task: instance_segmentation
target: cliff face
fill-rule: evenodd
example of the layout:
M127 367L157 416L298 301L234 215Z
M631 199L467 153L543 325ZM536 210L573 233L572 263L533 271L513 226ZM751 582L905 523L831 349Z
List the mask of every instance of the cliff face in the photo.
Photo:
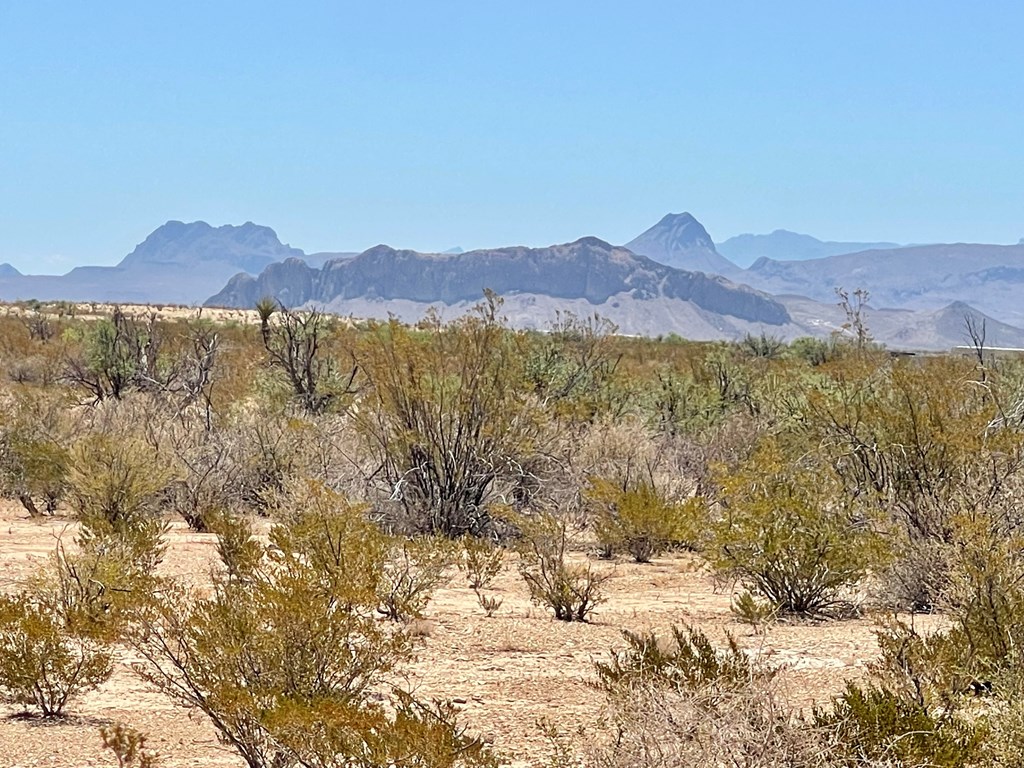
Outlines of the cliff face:
M533 294L562 299L583 299L596 306L625 293L632 301L667 298L691 302L704 311L770 325L782 325L789 321L787 310L772 298L719 277L675 269L589 236L571 243L543 248L517 247L474 251L458 254L425 254L378 245L351 259L330 261L317 270L296 259L269 266L256 278L239 274L206 304L249 308L262 296L273 296L289 307L311 302L326 304L353 299L392 300L450 304L480 299L485 288L501 294Z

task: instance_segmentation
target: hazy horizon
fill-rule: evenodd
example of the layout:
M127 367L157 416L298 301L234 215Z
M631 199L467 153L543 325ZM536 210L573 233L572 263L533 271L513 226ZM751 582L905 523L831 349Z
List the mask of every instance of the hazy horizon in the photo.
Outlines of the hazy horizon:
M552 244L592 234L613 243L627 242L669 212L692 211L718 243L738 234L788 230L836 241L1016 243L1024 235L1019 182L1023 164L1017 137L1024 113L1024 57L1018 33L1024 10L1005 2L971 8L948 2L864 3L842 8L815 3L687 7L672 3L641 3L627 9L589 3L521 4L506 9L456 1L440 7L306 5L288 9L267 3L178 4L161 8L119 2L96 7L44 2L0 6L0 104L0 178L0 260L30 273L61 273L81 264L114 264L165 220L264 224L305 252L362 250L379 242L422 250Z

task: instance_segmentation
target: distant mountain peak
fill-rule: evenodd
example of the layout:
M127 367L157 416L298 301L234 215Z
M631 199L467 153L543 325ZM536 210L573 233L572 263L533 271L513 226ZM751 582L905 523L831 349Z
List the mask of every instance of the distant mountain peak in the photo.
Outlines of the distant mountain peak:
M185 222L170 220L155 230L127 256L120 262L119 267L135 269L150 265L179 265L185 267L211 263L228 264L248 272L258 272L270 263L304 255L302 251L281 243L274 229L248 221L241 225L223 225L216 228L204 221Z
M706 247L714 250L714 245L712 239L702 224L689 211L676 214L671 213L664 216L649 232L653 230L659 231L667 240L679 245Z
M702 224L689 212L667 214L656 224L624 246L634 253L645 256L657 262L681 269L731 277L739 271L734 264L719 254L709 234Z
M603 240L594 236L584 236L568 244L568 247L582 246L585 247L598 248L606 250L611 250L614 246Z

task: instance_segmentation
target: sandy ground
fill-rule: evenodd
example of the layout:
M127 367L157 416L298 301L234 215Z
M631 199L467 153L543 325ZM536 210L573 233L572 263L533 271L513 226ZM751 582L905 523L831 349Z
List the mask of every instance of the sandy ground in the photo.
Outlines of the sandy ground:
M531 603L515 568L506 566L491 592L505 601L496 617L487 619L460 574L454 572L450 584L437 592L427 610L414 662L403 671L408 686L422 696L456 699L469 730L484 736L515 765L530 765L543 759L549 747L537 723L542 717L566 733L593 726L600 714L601 695L589 686L594 662L622 643L622 629L664 631L675 623L690 623L702 627L714 641L723 641L726 630L774 664L783 665L782 682L794 705L805 708L827 701L850 678L860 676L877 651L870 618L839 622L776 624L761 636L733 619L728 591L717 590L707 569L692 555L664 557L648 565L595 562L595 567L612 571L605 602L591 624L566 624ZM114 675L103 687L72 703L70 718L54 723L19 717L16 708L0 705L0 766L114 766L113 756L103 750L98 733L99 726L121 720L150 735L150 745L162 755L164 766L243 766L233 752L218 744L214 731L198 714L176 707L134 676L123 653ZM70 539L75 534L70 521L60 519L29 520L18 507L0 506L0 588L12 590L50 555L61 532ZM215 555L213 536L190 533L182 523L174 523L163 572L197 583L206 581Z
M98 303L84 303L66 303L76 319L96 319L102 317L111 317L117 305L128 315L134 317L147 318L154 312L158 319L170 321L192 319L200 317L219 323L232 322L243 324L255 324L259 322L258 313L253 309L201 308L178 305L149 305ZM23 316L32 314L32 310L23 305L8 303L0 303L0 313L9 316ZM64 309L61 302L42 302L41 312L54 316Z

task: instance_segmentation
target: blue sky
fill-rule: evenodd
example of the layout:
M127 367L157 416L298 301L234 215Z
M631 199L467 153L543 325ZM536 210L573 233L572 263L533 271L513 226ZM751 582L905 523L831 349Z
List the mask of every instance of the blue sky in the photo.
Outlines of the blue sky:
M282 240L306 250L360 250L380 242L421 249L563 242L588 234L624 243L668 212L692 211L716 238L783 227L830 239L1015 242L1024 235L1024 8L1015 3L913 2L460 2L404 3L63 2L0 0L0 258L28 271L63 271L75 263L114 263L164 220L205 220L214 225L252 220L275 228Z

